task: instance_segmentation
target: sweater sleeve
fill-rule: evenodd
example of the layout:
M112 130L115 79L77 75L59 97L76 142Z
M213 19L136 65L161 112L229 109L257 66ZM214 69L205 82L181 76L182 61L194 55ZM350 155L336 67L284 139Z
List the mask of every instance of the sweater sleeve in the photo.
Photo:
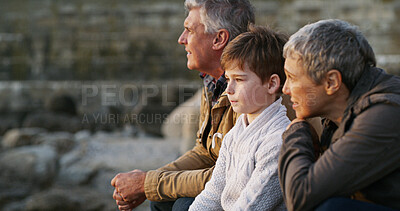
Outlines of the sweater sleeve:
M233 210L276 210L279 206L283 204L283 199L279 183L277 168L278 159L280 147L281 146L283 129L271 134L264 136L269 140L265 140L258 148L255 155L255 168L245 188L241 192L240 196L233 206Z
M203 190L206 183L210 179L213 169L214 162L210 157L206 149L201 144L197 144L192 150L186 153L176 160L156 170L147 171L144 187L147 199L151 201L168 201L175 200L180 197L195 197Z
M206 185L204 190L197 196L192 204L189 209L189 211L203 211L222 210L221 201L221 195L225 186L225 180L226 158L228 151L227 143L231 141L231 132L228 132L223 140L220 152L212 176L210 180Z
M349 195L370 185L400 167L400 124L395 124L400 117L399 106L379 104L373 106L357 116L354 120L349 130L325 151L323 155L315 162L311 137L310 128L306 122L299 122L292 125L283 135L283 143L279 163L279 175L282 186L283 193L288 210L311 210L323 201L331 197Z

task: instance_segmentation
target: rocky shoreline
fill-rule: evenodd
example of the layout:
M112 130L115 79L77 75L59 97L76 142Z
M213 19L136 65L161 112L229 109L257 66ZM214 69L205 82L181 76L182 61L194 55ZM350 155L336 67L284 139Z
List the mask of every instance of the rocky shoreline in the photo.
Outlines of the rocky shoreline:
M104 97L115 96L112 92L99 92L95 95L90 92L84 92L86 84L66 84L55 86L52 82L39 86L27 83L16 90L5 85L0 91L1 102L12 102L0 104L0 170L0 210L13 211L80 210L84 211L99 210L118 210L112 197L113 188L110 184L111 179L118 173L135 169L148 170L155 169L175 159L193 145L198 124L198 115L200 103L200 92L194 94L196 86L187 88L182 98L182 84L169 85L167 91L155 93L149 91L148 85L135 85L143 88L131 97L142 99L133 106L122 105L120 100L116 106L108 104L112 100L104 101ZM135 210L149 210L147 202ZM90 87L102 87L110 86L106 83L93 85ZM80 95L90 93L90 101L86 98ZM159 90L159 86L152 84L152 90Z
M0 166L0 209L5 211L36 210L118 210L112 197L113 188L110 184L111 179L119 172L126 172L137 168L144 170L155 169L177 158L180 154L179 150L180 140L171 138L166 139L162 138L145 136L133 138L128 132L122 131L109 133L105 132L99 132L92 134L86 130L75 133L63 132L49 132L41 128L22 128L11 130L5 134L1 141ZM148 203L144 203L138 210L148 210Z

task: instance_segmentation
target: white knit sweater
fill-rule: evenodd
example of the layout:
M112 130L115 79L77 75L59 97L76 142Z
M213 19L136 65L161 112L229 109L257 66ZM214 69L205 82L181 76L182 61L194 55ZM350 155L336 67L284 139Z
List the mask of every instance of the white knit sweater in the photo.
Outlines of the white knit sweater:
M246 127L247 119L244 113L239 117L236 124L224 137L214 171L210 180L206 185L205 188L195 199L189 210L194 211L202 210L206 211L215 210L286 210L279 184L277 169L278 165L278 157L282 141L282 134L287 126L290 122L286 114L286 109L281 103L281 98L267 108Z

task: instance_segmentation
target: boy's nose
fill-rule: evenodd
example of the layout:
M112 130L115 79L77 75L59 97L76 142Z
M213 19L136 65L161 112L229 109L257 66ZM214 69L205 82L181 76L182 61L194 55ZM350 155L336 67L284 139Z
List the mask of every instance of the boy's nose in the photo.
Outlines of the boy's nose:
M227 94L231 95L235 93L234 90L232 83L228 83L226 90Z

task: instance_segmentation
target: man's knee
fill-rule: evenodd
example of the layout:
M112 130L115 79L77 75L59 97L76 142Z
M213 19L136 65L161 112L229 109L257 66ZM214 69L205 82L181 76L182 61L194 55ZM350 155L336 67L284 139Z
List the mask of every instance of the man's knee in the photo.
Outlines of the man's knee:
M393 211L393 209L383 206L366 202L355 200L349 198L341 197L334 197L328 199L320 204L315 210L316 211L338 211L336 210L345 211L352 211L356 210L371 211Z
M150 201L150 207L151 211L179 211L188 210L190 206L194 200L194 198L185 197L183 198L179 198L175 201L167 202L156 202Z
M183 197L185 198L180 198L176 200L172 208L172 211L175 211L188 210L191 204L193 203L194 199L195 198Z
M344 198L340 197L334 197L336 198L331 198L326 200L319 205L315 210L316 211L334 211L339 209L344 208L345 211L346 209L346 201L351 199Z
M168 202L156 202L150 201L150 210L153 211L171 211L174 204L174 201Z

